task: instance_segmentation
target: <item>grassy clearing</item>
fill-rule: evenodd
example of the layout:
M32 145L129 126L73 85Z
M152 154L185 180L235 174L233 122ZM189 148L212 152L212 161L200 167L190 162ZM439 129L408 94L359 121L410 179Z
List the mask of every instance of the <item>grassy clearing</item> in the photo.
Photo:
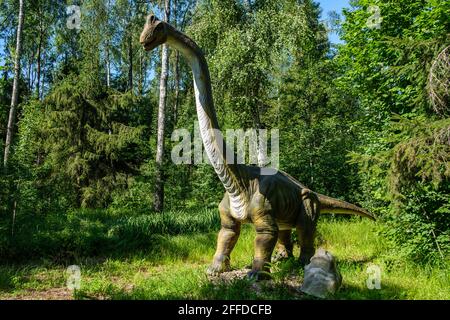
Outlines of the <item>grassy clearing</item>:
M51 259L41 259L37 262L17 265L0 264L0 299L30 298L35 299L64 299L68 298L83 299L309 299L284 284L283 280L293 274L302 277L302 271L293 260L274 265L274 281L256 284L246 279L233 280L229 283L213 282L206 277L205 271L214 253L217 232L190 232L180 235L148 235L148 224L146 229L138 224L132 228L138 238L146 234L151 241L147 249L125 250L114 255L103 255L75 257L68 263L56 263ZM320 223L318 240L319 244L332 252L338 259L341 272L343 276L343 286L334 299L450 299L450 273L448 268L416 265L396 257L388 242L376 234L377 226L373 222L356 219L349 220L324 219ZM251 225L244 227L241 237L232 255L232 268L241 269L250 264L252 258L254 232ZM74 293L69 292L65 286L67 275L65 271L68 264L76 264L81 267L82 275L81 289ZM366 269L371 264L376 264L382 269L381 290L368 290L366 284L368 276ZM130 241L127 235L123 240ZM195 222L189 227L194 228Z
M50 260L55 263L69 264L84 257L111 256L118 256L122 257L124 252L130 255L141 251L155 250L155 254L158 254L161 235L198 234L218 230L220 223L218 214L210 210L173 211L162 214L145 214L130 212L84 209L61 214L50 214L46 216L18 216L13 237L11 235L10 219L0 220L0 226L7 226L0 230L0 261L29 261L37 257L41 260ZM162 241L161 246L167 242Z

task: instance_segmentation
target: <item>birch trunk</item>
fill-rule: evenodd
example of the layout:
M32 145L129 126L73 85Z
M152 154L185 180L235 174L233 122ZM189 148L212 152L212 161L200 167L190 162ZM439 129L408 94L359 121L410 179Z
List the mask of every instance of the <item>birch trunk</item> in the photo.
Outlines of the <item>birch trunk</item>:
M129 59L129 70L128 74L129 80L129 87L130 91L133 91L133 55L132 38L130 34L128 41L129 42L128 45L129 53L128 51Z
M169 62L169 54L168 47L165 43L162 47L161 73L160 80L160 90L158 114L157 152L156 153L156 179L155 183L154 206L155 211L162 212L164 205L164 170L163 166L164 150L165 115L165 111L167 96L167 85ZM164 4L165 8L165 13L164 20L169 23L170 13L170 0L165 0Z
M110 57L109 40L107 40L106 43L106 77L107 87L109 88L111 85L110 77L111 73L110 68Z
M179 53L177 50L175 54L174 79L175 77L175 93L173 109L173 127L175 127L177 122L177 118L179 101L180 78L179 71ZM178 12L177 8L178 4L177 0L174 0L173 8L174 24L178 30L180 27L178 23L178 18L177 16Z
M179 102L180 82L179 58L179 53L177 50L175 57L175 71L174 75L175 79L175 98L173 112L173 125L176 126L178 115Z
M106 79L107 87L109 88L111 85L111 76L110 57L110 43L109 36L108 34L107 39L105 45L106 46L105 50L106 74ZM108 0L107 5L107 20L106 18L107 25L109 25L110 17L110 1Z
M10 148L12 141L14 131L15 119L15 115L18 102L19 79L20 77L20 63L22 47L22 34L24 15L24 0L19 0L19 17L17 33L16 48L15 62L14 71L14 78L12 94L11 103L8 122L7 128L7 132L5 144L4 157L4 167L7 167L10 154Z
M39 44L38 42L37 57L37 77L36 92L38 100L40 100L40 95L41 97L40 90L41 92L40 88L41 70L41 59L42 43L43 33L41 28L40 27Z

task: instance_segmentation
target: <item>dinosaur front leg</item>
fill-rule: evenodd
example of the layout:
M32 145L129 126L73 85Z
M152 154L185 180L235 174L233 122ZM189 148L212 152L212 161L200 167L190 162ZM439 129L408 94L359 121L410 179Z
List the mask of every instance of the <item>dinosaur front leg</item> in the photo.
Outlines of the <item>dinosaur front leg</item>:
M293 256L293 246L291 238L291 231L290 229L288 230L279 230L278 235L278 241L276 247L276 251L275 255L272 259L272 262L274 262L282 260L289 258Z
M299 261L302 266L309 264L311 258L315 252L315 248L314 244L315 240L315 226L311 224L305 224L297 228L298 232L301 251L300 254Z
M315 238L317 222L319 217L320 211L320 204L318 198L316 194L307 190L302 194L302 206L297 228L301 251L299 259L300 264L304 266L309 263L311 258L315 252Z
M256 231L255 243L254 244L255 248L255 252L254 259L252 265L252 269L249 273L248 276L252 278L255 277L258 279L267 278L267 273L270 272L269 265L268 265L278 237L278 228L276 223L272 216L268 213L261 215L253 221Z
M230 256L233 249L239 237L240 231L241 223L232 218L228 211L219 209L220 213L221 221L221 229L218 236L216 253L215 254L212 263L207 270L208 275L213 275L224 272L230 270Z

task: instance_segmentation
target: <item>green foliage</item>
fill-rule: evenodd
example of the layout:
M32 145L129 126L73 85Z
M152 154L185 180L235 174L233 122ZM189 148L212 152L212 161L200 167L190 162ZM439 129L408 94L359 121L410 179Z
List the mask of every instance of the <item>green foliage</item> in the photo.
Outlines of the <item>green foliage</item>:
M444 183L448 182L450 171L449 163L450 147L448 143L449 135L450 119L444 119L432 121L422 115L409 120L404 117L398 116L393 118L390 128L386 129L386 135L383 141L389 147L373 156L366 156L356 153L352 154L353 162L362 164L361 171L366 172L380 180L384 179L383 191L390 200L400 200L405 197L410 190L410 181L419 181L428 183L437 188Z
M450 194L448 186L441 189L435 190L431 185L421 184L410 189L397 213L387 217L384 233L396 243L401 245L396 250L400 256L409 257L413 258L415 262L432 261L436 261L443 263L447 260L450 255Z
M354 9L345 11L346 19L342 27L342 36L348 42L339 48L337 62L344 70L343 76L337 79L337 84L357 97L362 116L357 122L361 143L358 151L351 154L351 162L359 165L363 191L368 207L390 221L387 225L387 232L408 256L420 261L445 259L449 253L447 244L438 240L447 237L449 228L448 220L439 213L447 204L448 192L444 186L449 183L449 144L448 134L450 126L448 118L440 118L432 112L426 87L431 64L438 54L448 43L449 22L446 14L450 9L448 1L412 1L406 6L399 2L377 1L383 20L379 29L369 29L366 24L369 14L366 10L371 1L360 0L352 3Z
M17 161L23 167L22 172L29 171L31 175L36 175L33 180L45 180L44 184L52 184L57 188L59 180L74 193L74 200L83 206L105 206L110 200L110 194L114 189L126 186L126 175L136 171L146 152L142 138L143 127L133 123L133 117L129 115L128 110L137 108L141 102L129 95L124 95L102 87L87 89L81 79L73 76L68 78L52 91L44 101L29 105L20 123L20 139L17 152Z
M212 209L213 207L215 210L222 199L224 193L223 186L217 183L217 178L215 173L211 166L205 164L198 166L193 175L194 182L192 186L191 196L191 200L187 202L186 206L191 208L200 206L200 207Z
M152 183L153 179L153 171L149 170L149 164L144 162L139 171L139 176L134 177L130 176L127 181L127 189L117 188L113 191L111 196L112 200L109 209L119 212L123 210L133 212L131 211L142 212L149 212L153 211L153 199L154 201L153 192L154 188Z
M280 128L280 145L281 168L292 174L313 189L333 195L350 196L352 201L359 198L353 195L358 183L355 167L347 164L346 153L355 148L355 131L359 129L351 124L357 114L356 105L345 91L336 89L329 84L338 76L337 66L327 56L329 46L324 25L319 22L320 8L312 1L297 2L293 1L256 1L249 7L241 1L202 1L195 11L193 24L187 30L206 52L211 72L214 93L219 119L224 123L224 127L243 128ZM207 188L194 188L206 193Z
M306 27L305 14L302 6L293 1L257 1L250 9L239 1L204 1L199 5L195 14L193 24L187 29L194 39L198 39L199 44L204 50L207 55L210 68L215 99L220 119L228 126L244 128L252 127L261 128L270 128L276 125L273 121L273 115L277 112L275 102L274 89L279 79L279 70L284 67L292 54L306 42L302 36L309 33Z
M347 153L356 148L357 144L356 138L359 128L353 124L358 114L357 107L352 97L338 88L329 85L337 75L338 71L333 61L312 62L316 60L308 56L308 61L304 58L292 67L286 77L285 83L280 90L280 107L281 165L284 170L295 176L313 190L339 197L346 196L352 201L359 201L356 190L359 182L356 173L355 167L347 163Z

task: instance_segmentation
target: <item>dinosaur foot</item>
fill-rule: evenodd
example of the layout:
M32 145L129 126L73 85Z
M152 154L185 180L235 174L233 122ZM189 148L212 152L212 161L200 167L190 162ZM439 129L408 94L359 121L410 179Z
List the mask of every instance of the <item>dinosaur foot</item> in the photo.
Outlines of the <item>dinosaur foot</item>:
M273 263L281 261L285 261L294 256L293 255L293 254L288 252L287 250L278 250L273 256L271 262L272 260L272 264Z
M264 260L254 259L252 265L252 269L247 275L248 279L253 279L257 281L262 280L266 280L271 279L270 270L268 263Z
M226 272L231 270L229 257L221 255L222 256L215 257L212 263L208 268L206 272L208 276L215 276L221 273Z
M265 280L269 280L272 278L270 272L266 271L257 270L253 270L247 273L247 278L253 280L258 281Z

